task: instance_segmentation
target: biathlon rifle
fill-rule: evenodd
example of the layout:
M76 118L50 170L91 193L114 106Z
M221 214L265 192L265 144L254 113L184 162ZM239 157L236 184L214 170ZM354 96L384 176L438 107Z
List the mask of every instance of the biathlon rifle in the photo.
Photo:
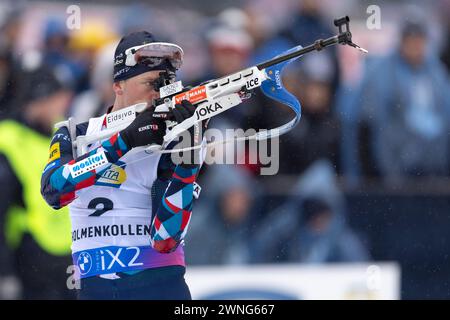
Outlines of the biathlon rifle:
M282 71L286 64L312 51L318 51L335 44L349 45L363 52L368 52L352 42L352 36L349 26L350 18L346 16L334 20L334 24L339 30L338 34L325 40L320 39L305 47L299 46L292 48L270 60L221 78L208 81L191 88L184 88L180 81L168 84L160 89L160 97L154 104L156 113L167 113L177 104L186 99L196 106L195 114L181 123L173 121L167 121L167 129L162 146L154 145L146 147L148 151L164 153L179 152L187 149L179 149L165 150L168 144L176 138L184 131L204 120L206 120L238 105L250 97L253 90L260 87L264 94L270 98L289 106L295 112L295 117L284 125L273 129L261 131L246 139L266 139L286 133L298 123L301 117L301 106L297 98L290 93L284 88L281 78ZM106 115L106 129L97 133L86 136L79 136L72 140L74 154L79 156L87 152L87 147L94 142L103 140L124 129L135 119L137 113L141 112L147 108L147 103L141 103L110 113ZM73 118L68 119L70 120L57 124L57 127L68 126L71 137L75 137L75 126Z

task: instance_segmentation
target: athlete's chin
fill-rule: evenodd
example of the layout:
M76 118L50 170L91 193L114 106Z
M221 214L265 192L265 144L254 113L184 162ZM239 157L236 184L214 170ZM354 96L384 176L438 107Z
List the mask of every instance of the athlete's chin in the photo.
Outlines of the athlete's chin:
M151 97L153 98L143 99L136 100L128 105L131 105L129 106L138 104L143 103L147 103L148 107L149 106L153 105L156 99L157 98Z

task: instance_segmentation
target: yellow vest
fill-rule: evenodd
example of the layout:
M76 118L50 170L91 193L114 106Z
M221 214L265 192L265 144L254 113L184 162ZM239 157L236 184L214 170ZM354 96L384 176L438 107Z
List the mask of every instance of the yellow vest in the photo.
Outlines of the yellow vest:
M22 186L25 209L15 205L9 208L7 215L5 235L8 243L12 248L17 248L20 244L24 233L29 232L42 249L51 255L62 256L70 253L71 237L71 225L67 206L57 211L51 208L41 196L40 187L41 174L48 158L48 150L51 140L35 131L15 121L9 120L0 121L0 153L4 154Z

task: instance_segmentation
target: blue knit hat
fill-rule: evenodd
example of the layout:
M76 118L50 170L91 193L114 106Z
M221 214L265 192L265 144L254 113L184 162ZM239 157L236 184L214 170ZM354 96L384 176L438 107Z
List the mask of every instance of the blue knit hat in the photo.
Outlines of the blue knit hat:
M165 61L161 64L155 67L150 67L146 65L142 64L137 64L134 66L125 66L126 56L125 51L132 47L138 46L155 42L158 42L150 32L144 31L138 31L130 34L122 38L116 48L114 58L114 70L113 81L116 82L128 79L143 73L155 70L164 70L172 68L168 61Z

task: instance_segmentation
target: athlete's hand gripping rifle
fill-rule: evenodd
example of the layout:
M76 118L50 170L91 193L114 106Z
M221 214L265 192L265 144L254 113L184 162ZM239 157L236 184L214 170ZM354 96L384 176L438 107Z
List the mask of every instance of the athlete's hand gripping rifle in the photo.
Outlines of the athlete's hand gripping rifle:
M179 152L181 149L164 150L167 145L184 131L199 122L210 118L238 105L244 100L250 98L252 90L260 87L264 94L273 99L289 106L295 112L295 118L283 125L273 129L262 131L246 139L265 139L285 133L293 128L301 118L301 107L299 101L284 88L281 79L281 72L286 64L309 52L318 51L335 44L349 45L358 49L363 52L368 52L352 42L352 35L349 29L349 16L334 20L334 24L340 29L338 34L325 40L319 39L307 47L297 46L270 60L219 79L211 80L190 89L183 88L180 81L166 85L160 89L160 98L156 101L155 113L170 113L170 109L184 99L188 100L196 106L195 114L181 123L171 121L167 122L168 131L165 136L162 146L153 145L147 148L151 151L162 152ZM105 139L128 126L136 116L136 112L140 112L146 108L146 103L125 108L107 115L106 119L107 129L90 136L80 136L73 143L77 156L87 152L87 145L95 141ZM71 119L64 123L74 133L74 125L70 123Z

